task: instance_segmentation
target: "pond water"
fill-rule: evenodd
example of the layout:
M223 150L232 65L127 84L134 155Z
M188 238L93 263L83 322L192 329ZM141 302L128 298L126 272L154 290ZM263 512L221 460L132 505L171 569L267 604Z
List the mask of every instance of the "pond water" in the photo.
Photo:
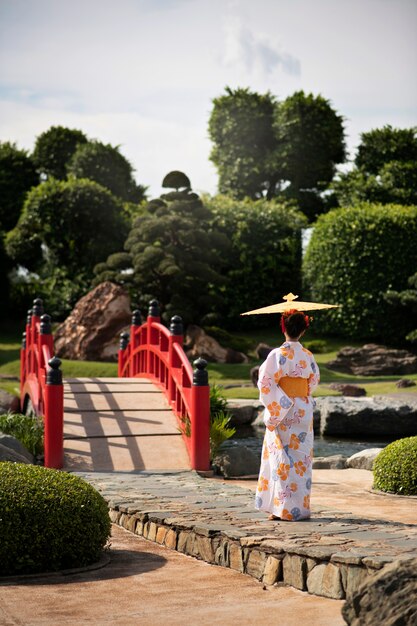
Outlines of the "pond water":
M364 449L378 447L383 448L391 442L378 440L373 441L355 440L327 437L326 438L316 435L314 441L314 457L326 457L338 454L348 457ZM263 431L260 429L255 429L250 426L241 426L236 429L236 432L232 439L238 440L249 448L255 453L260 455L261 453L263 438Z

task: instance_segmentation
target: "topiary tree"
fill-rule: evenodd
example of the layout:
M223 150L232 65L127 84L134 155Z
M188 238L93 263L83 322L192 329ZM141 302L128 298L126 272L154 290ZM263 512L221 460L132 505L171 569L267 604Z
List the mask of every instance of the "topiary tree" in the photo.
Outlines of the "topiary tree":
M105 279L122 284L130 285L133 300L146 309L150 299L156 298L163 306L163 318L168 321L173 314L181 315L185 323L193 322L198 323L222 302L221 289L226 282L220 273L228 240L211 227L211 212L203 204L197 194L186 189L165 194L158 199L150 201L147 205L145 213L136 219L125 243L126 254L113 255L108 258L105 266L101 264L95 268L96 275L95 284Z
M39 173L43 179L48 179L52 177L61 180L67 179L67 165L75 152L78 146L87 142L87 138L82 131L59 126L54 126L37 137L32 157Z
M62 472L37 466L3 462L0 466L0 574L4 575L43 572L86 566L98 561L109 538L111 525L105 500L93 487L77 476Z
M120 152L118 146L114 147L109 144L104 144L98 141L91 141L78 145L67 166L67 173L79 179L87 178L94 181L107 189L113 194L124 201L138 203L144 200L146 188L136 184L133 175L133 167L129 162Z
M385 300L384 293L393 288L400 290L405 289L410 267L417 267L417 208L394 205L381 205L364 204L347 209L335 209L317 220L305 257L303 267L305 288L309 290L313 300L342 304L342 308L317 315L317 327L323 332L338 334L351 338L372 339L397 342L413 328L413 321L400 309L395 309Z
M417 436L397 440L390 444L379 453L373 464L374 488L382 491L404 495L417 495Z
M181 188L187 189L191 189L191 183L189 179L183 172L174 170L168 173L164 178L162 184L162 188L169 188L174 189L177 191Z
M233 328L250 326L270 323L270 316L240 317L240 313L268 304L276 298L278 302L284 294L290 291L297 293L301 283L301 230L307 223L303 214L287 203L263 200L253 201L249 200L237 201L221 195L205 199L205 203L213 213L213 227L223 233L230 243L223 272L227 280L227 286L222 289L223 304L218 310L218 316L210 321L223 326L225 322Z
M39 180L33 161L24 150L19 150L16 145L8 142L0 142L0 229L7 232L15 226L21 213L27 192L34 186L38 184Z
M396 307L404 307L409 316L410 320L414 320L417 320L417 272L408 278L408 288L401 291L389 290L384 296L386 301ZM405 337L406 340L417 345L417 328L413 328ZM417 322L413 321L413 325L416 326Z

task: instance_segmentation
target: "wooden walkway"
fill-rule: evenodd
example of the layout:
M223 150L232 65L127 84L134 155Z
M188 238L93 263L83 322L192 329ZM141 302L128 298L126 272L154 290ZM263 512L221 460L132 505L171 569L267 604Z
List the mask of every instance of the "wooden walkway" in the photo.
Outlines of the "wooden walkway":
M185 444L177 427L177 421L168 404L164 394L149 380L137 378L79 378L64 380L64 469L70 471L119 471L181 469L190 469L190 463Z

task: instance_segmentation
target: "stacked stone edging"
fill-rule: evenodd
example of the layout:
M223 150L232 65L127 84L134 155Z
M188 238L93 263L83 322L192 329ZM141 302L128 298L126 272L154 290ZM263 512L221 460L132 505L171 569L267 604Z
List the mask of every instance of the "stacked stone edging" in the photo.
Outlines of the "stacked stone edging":
M187 555L252 576L266 585L282 583L313 594L338 599L348 597L357 590L361 583L385 565L399 558L412 558L417 547L416 527L411 525L356 518L336 511L314 510L312 520L295 522L270 522L266 517L253 509L253 494L246 489L200 478L195 472L167 472L158 474L142 472L135 474L79 474L102 493L109 505L111 521L133 533Z

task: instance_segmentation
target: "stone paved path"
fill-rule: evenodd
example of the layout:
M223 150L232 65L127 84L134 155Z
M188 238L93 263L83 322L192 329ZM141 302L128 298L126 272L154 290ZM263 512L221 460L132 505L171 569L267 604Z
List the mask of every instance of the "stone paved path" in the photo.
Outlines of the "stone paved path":
M148 469L190 469L189 458L182 437L177 428L177 422L162 392L148 380L136 378L79 378L64 380L64 469L84 471L126 471Z
M272 584L278 581L315 594L340 599L351 593L370 575L387 563L397 558L411 558L417 554L417 525L378 519L368 516L364 501L362 514L349 514L316 505L312 519L298 522L271 522L253 508L253 492L240 486L203 478L193 471L161 471L157 472L112 473L100 472L79 474L98 489L109 503L112 521L139 535L195 557L251 575L267 584ZM416 507L416 500L409 499L412 506Z

